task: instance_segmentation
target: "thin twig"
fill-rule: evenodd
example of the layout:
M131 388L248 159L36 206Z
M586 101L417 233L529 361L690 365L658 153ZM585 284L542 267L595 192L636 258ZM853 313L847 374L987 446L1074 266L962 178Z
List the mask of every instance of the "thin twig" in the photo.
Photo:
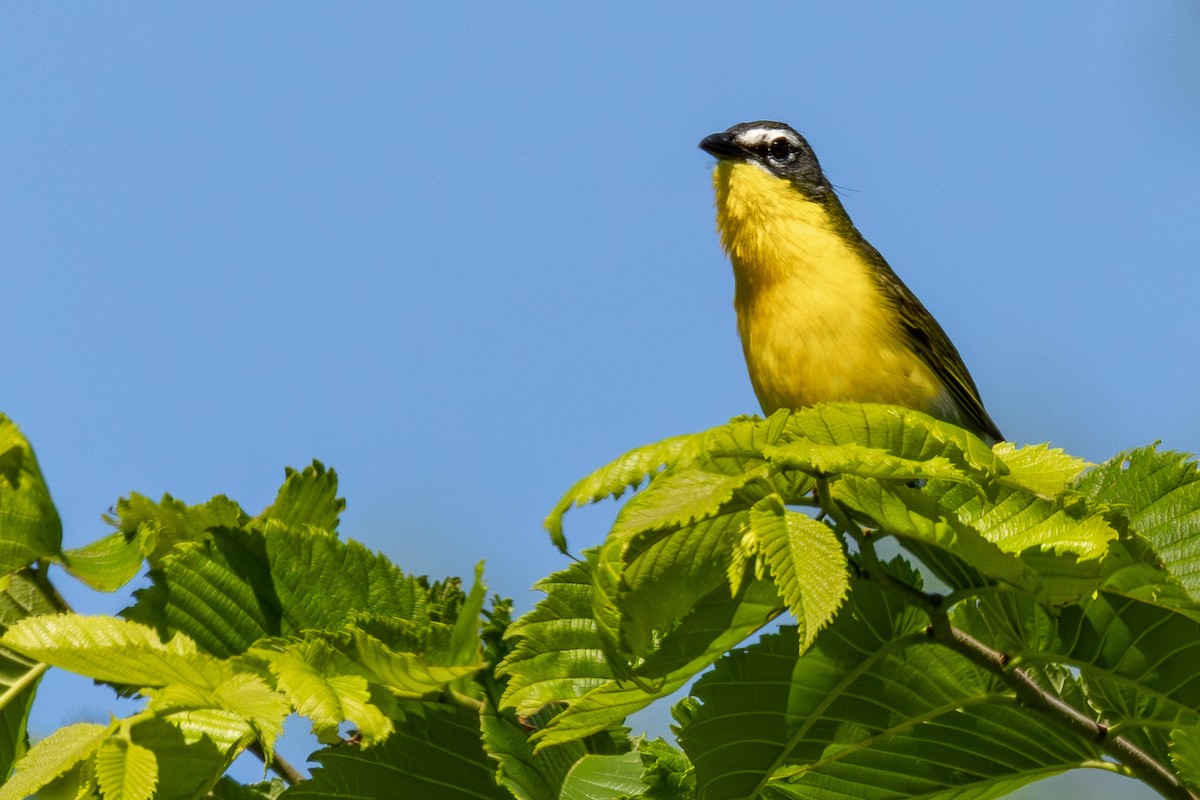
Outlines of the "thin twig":
M1176 775L1152 756L1122 736L1113 735L1106 725L1091 718L1041 687L1025 669L1005 667L1009 660L1007 655L986 645L963 631L946 624L944 634L933 633L935 640L966 657L975 664L999 676L1025 705L1055 718L1079 735L1097 742L1102 750L1130 769L1133 774L1165 797L1183 800L1195 800L1197 795L1181 783Z
M274 750L268 763L262 744L256 741L249 745L248 750L254 754L266 764L290 786L307 781L306 777L295 767Z
M446 687L443 692L444 699L451 704L458 707L474 713L483 713L485 707L482 701L475 699L456 691L450 687Z

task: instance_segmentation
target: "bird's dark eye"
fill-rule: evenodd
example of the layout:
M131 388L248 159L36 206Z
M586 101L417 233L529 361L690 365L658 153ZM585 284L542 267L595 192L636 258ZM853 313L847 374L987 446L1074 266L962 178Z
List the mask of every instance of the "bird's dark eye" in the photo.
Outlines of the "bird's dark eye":
M778 137L770 142L768 146L768 155L771 160L779 162L784 162L788 161L792 154L792 147L790 141L784 137Z

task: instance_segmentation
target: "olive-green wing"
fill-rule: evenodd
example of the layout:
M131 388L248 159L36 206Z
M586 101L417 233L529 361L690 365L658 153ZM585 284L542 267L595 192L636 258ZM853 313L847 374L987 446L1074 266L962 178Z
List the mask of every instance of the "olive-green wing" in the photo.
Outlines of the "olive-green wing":
M968 427L986 438L1001 442L1004 437L983 406L976 386L956 348L936 320L895 274L881 257L876 253L881 268L876 272L880 287L899 313L903 328L914 350L931 369L947 390L959 408Z

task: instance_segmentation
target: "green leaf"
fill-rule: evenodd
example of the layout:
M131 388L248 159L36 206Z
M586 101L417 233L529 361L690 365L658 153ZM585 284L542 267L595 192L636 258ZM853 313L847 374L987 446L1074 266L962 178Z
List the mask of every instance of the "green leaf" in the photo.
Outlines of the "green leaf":
M282 800L327 800L332 797L352 797L358 800L393 800L398 797L433 798L440 800L512 800L511 795L496 784L494 770L479 741L479 714L428 708L424 713L410 712L397 727L396 733L381 744L365 750L347 744L319 751L311 757L322 765L313 771L311 779L291 787L281 796Z
M121 739L109 739L101 745L95 755L95 772L98 785L105 800L150 800L153 796L158 780L158 769L157 760L153 752L140 746Z
M947 458L937 455L924 459L905 458L880 449L869 447L852 442L835 445L822 443L807 439L798 440L766 449L765 454L773 466L784 469L796 469L815 476L834 474L843 474L884 480L905 482L932 479L966 481L968 476Z
M61 522L53 503L30 444L8 417L0 414L0 576L8 574L41 558L58 554L61 547Z
M55 614L59 609L55 601L47 594L49 583L42 580L31 570L23 570L7 576L0 588L0 627L9 627L27 617L44 614Z
M1078 485L1078 489L1097 502L1122 507L1132 529L1149 541L1173 577L1178 580L1194 599L1200 600L1200 471L1190 455L1171 451L1156 452L1152 446L1120 454L1088 474Z
M620 497L627 489L636 487L661 469L688 461L700 454L706 433L699 433L673 437L659 442L634 449L576 483L563 497L548 516L544 524L554 543L563 553L568 552L562 522L564 514L573 507L583 506L610 497Z
M119 531L81 548L65 551L60 558L55 559L72 575L97 591L111 592L125 585L134 578L152 549L150 528L141 526L134 534L128 534Z
M620 798L642 796L648 788L641 780L643 769L641 757L635 750L623 755L612 755L608 756L588 755L580 759L570 771L562 787L561 800L620 800Z
M287 787L279 778L250 785L243 785L226 776L221 778L216 784L211 793L211 800L276 800Z
M160 784L154 794L155 798L192 797L197 783L209 786L242 747L255 738L269 751L291 706L254 674L235 673L232 665L198 651L193 642L180 634L164 644L150 627L104 617L64 615L28 618L9 629L3 640L4 645L50 663L97 679L136 687L151 698L149 710L163 719L145 718L134 724L134 743L153 751L158 760ZM97 777L106 793L117 792L117 750L107 749L105 756L108 772ZM133 797L142 793L142 784L135 783L120 789ZM144 762L139 751L127 750L132 768ZM169 766L162 756L167 751L173 762L183 758L189 767ZM212 746L197 747L201 739L211 740Z
M711 800L764 796L808 798L996 797L1030 781L1099 758L1095 743L1078 741L1019 708L1000 682L928 638L924 614L881 592L871 583L858 583L847 606L802 654L797 630L787 627L750 647L730 653L693 687L693 698L676 707L681 744L695 766L699 795ZM912 584L917 578L895 564L890 569Z
M438 660L450 664L480 666L482 655L480 640L480 629L484 603L486 596L486 585L483 580L484 561L476 564L472 588L458 612L448 647L443 653L438 653Z
M738 417L723 425L702 432L675 437L638 448L579 481L563 498L548 517L545 524L555 544L565 553L566 545L562 532L562 517L568 509L611 497L620 497L626 489L635 488L649 478L651 485L665 475L681 471L703 457L703 475L671 479L682 483L721 483L717 475L731 476L735 485L755 465L764 462L763 449L782 440L785 435L789 412L781 410L765 420L757 417ZM702 485L661 487L663 497L649 505L658 507L658 513L648 508L647 524L651 530L671 526L670 517L684 516L675 526L700 518L705 514L688 518L686 505L689 497L703 501L705 493ZM644 525L634 514L627 522L632 529ZM671 510L671 503L681 504L679 508Z
M696 602L727 579L749 507L776 488L794 491L798 485L807 488L811 482L805 475L794 479L773 475L761 452L783 438L787 416L783 411L767 419L739 419L708 432L703 454L687 466L679 466L654 476L648 487L625 503L598 555L595 574L594 617L602 640L616 664L645 656L658 636L688 612Z
M620 543L639 533L677 529L692 523L710 518L728 509L731 503L747 508L763 494L763 490L747 495L745 491L768 476L768 466L764 463L747 471L729 475L703 468L690 468L671 470L658 477L625 504L613 525L610 540Z
M844 476L831 484L832 497L857 512L870 518L881 531L896 536L910 548L914 542L927 545L920 553L932 567L945 562L929 560L932 547L966 561L972 570L968 573L939 571L939 576L957 588L987 585L988 578L1005 582L1032 593L1040 591L1040 580L1036 572L1013 553L1007 553L956 516L945 511L934 498L920 491L904 486L888 485L851 476Z
M961 428L907 408L880 404L824 403L795 411L788 422L789 431L821 445L852 445L880 450L914 461L929 461L935 458L943 458L958 468L979 476L999 476L1007 473L1008 468L980 438Z
M741 418L705 432L687 459L651 476L648 486L625 504L595 562L592 621L618 677L630 677L622 665L647 655L660 635L690 611L694 604L726 580L748 508L778 485L794 491L811 484L809 477L774 475L762 452L786 439L788 412L780 412L767 419Z
M89 723L77 723L60 729L31 747L28 753L18 762L16 772L0 786L0 800L24 800L80 763L91 758L110 733L108 726Z
M182 734L187 745L191 748L200 740L212 745L214 756L230 760L256 739L260 736L241 715L222 708L216 708L212 701L198 699L191 707L181 707L139 724L135 730L143 731L158 723L172 728ZM167 698L174 702L173 692L177 687L173 686L162 690L146 690L146 694L156 699ZM162 745L150 735L138 737L139 742L161 753ZM192 752L187 758L199 758L198 753ZM205 753L204 759L213 757Z
M709 666L724 653L775 618L783 609L775 585L769 581L751 581L732 599L726 586L719 587L697 603L693 609L632 672L632 680L625 682L611 678L590 689L553 719L547 727L534 735L539 748L571 741L600 732L624 720L628 715L677 690ZM573 676L580 671L590 675L596 661L586 661L582 665L566 664L567 676Z
M105 517L130 539L144 538L150 550L149 561L153 568L177 543L202 541L206 531L215 528L236 528L248 518L236 503L223 496L217 496L203 504L190 506L166 494L158 503L136 493L117 502L115 518Z
M275 741L282 734L284 720L292 709L284 697L269 686L257 675L240 673L234 675L222 683L212 692L209 707L225 710L244 720L253 731L269 756Z
M0 649L0 782L9 775L16 761L27 751L26 728L30 709L41 677L47 666L5 649ZM52 613L55 609L42 586L26 569L8 576L4 590L0 592L0 626L10 626L30 615Z
M204 651L223 657L238 654L266 636L300 636L311 630L341 631L350 620L365 624L367 615L383 622L375 628L390 631L384 642L401 650L421 651L449 644L453 631L452 625L430 619L439 606L431 600L431 589L419 579L406 576L386 558L353 541L344 541L318 528L291 529L270 520L260 530L212 529L204 542L181 545L151 575L154 587L139 593L137 605L123 612L126 616L155 626L163 634L178 630L193 638Z
M361 631L349 631L350 644L345 651L366 671L373 681L400 697L416 699L441 690L461 679L472 675L485 665L479 660L464 664L441 658L439 653L433 652L426 654L394 650L381 640Z
M1109 679L1127 687L1138 694L1152 696L1155 702L1145 706L1138 705L1141 711L1152 710L1154 716L1142 718L1143 722L1166 719L1188 725L1196 724L1196 712L1200 710L1200 686L1195 668L1200 656L1200 611L1163 606L1103 590L1079 604L1062 609L1058 618L1054 649L1029 649L1021 652L1021 661L1035 664L1064 657L1092 680Z
M610 537L599 557L618 562L608 566L605 582L598 582L598 587L605 592L619 620L618 639L627 654L640 657L649 652L656 638L689 612L700 599L728 581L734 554L748 520L748 510L738 510L674 530L636 536L623 545ZM739 569L731 594L742 584L742 574Z
M528 725L522 725L513 713L499 713L495 708L488 707L481 718L482 738L485 750L497 765L497 782L519 800L558 800L563 782L571 766L587 752L582 743L576 742L545 750L536 757L529 736Z
M1066 454L1063 450L1044 444L1032 445L1019 448L1010 442L999 442L993 448L993 452L1003 461L1009 472L1002 480L1006 483L1048 497L1058 496L1091 465L1082 459Z
M800 623L802 634L801 646L806 649L817 634L834 616L848 592L850 582L842 542L829 526L806 515L786 510L779 495L771 495L756 504L749 514L749 527L740 545L747 557L760 559L759 577L769 573L789 609Z
M694 771L686 756L678 749L668 744L661 739L639 742L637 750L641 758L643 767L642 782L648 787L643 796L647 800L693 800L696 796L696 785Z
M177 635L164 644L153 629L136 623L100 616L89 617L69 614L27 618L9 628L0 641L3 645L27 656L94 679L139 687L165 686L176 682L214 690L232 675L232 668L227 664L198 651L194 642L186 636Z
M539 754L552 745L574 741L608 729L631 713L678 689L728 649L765 624L783 609L773 584L767 581L750 582L734 599L723 584L695 605L694 609L661 642L659 648L636 667L633 683L617 682L613 669L596 645L596 624L593 616L591 564L578 562L540 582L535 586L548 596L510 626L508 636L514 647L496 672L509 681L501 705L514 708L521 717L530 717L544 707L562 703L568 707L535 735Z
M371 693L366 677L353 673L359 670L352 661L324 640L309 640L284 644L279 649L255 648L249 653L266 661L279 686L297 712L311 721L314 735L323 743L332 744L342 741L337 729L343 721L352 721L357 726L363 745L368 747L386 738L393 731L393 724L371 700Z
M956 607L953 622L989 645L1009 655L1011 663L1027 670L1054 670L1065 664L1079 674L1087 701L1073 704L1104 720L1113 735L1121 735L1163 763L1170 759L1170 730L1200 726L1200 687L1194 666L1200 655L1200 615L1194 607L1163 606L1103 589L1077 604L1066 606L1052 615L1029 598L1006 591L980 595L977 602Z
M40 664L38 668L27 668L13 681L6 676L0 684L4 689L0 703L0 783L10 774L16 762L27 750L27 725L30 711L44 667ZM0 668L6 671L10 663L21 663L0 653Z
M331 630L341 628L348 617L358 612L424 622L430 609L428 591L418 579L407 576L384 556L372 552L357 542L345 541L311 528L300 531L267 526L266 544L271 576L282 612L282 634L289 635L312 629Z
M1081 560L1100 559L1108 551L1109 543L1117 539L1117 533L1105 516L1105 509L1079 501L1059 499L1049 500L1013 487L1000 486L984 502L973 487L955 483L931 482L924 488L944 509L954 512L959 518L1007 553L1020 553L1034 547L1059 554L1072 553Z
M549 704L576 700L612 678L612 673L596 646L597 632L592 610L592 565L587 562L575 562L566 569L539 580L533 587L547 595L533 610L519 618L509 626L505 639L513 645L510 654L497 668L498 675L507 678L507 687L501 703L502 707L515 708L520 717L528 717Z
M765 463L766 459L764 452L769 448L791 440L795 437L788 427L792 412L780 409L765 419L753 416L733 418L729 423L706 431L702 453L704 467L711 471L733 476L746 473Z
M139 722L132 727L132 743L153 752L158 768L158 782L154 795L155 800L193 800L204 796L248 743L245 724L227 712L201 710L176 714L163 718L151 718ZM228 728L234 728L239 732L230 738Z
M1194 727L1173 731L1171 738L1171 748L1170 757L1180 779L1190 784L1193 788L1200 787L1200 729Z
M289 526L299 526L308 525L332 532L337 530L340 515L345 509L345 500L336 496L338 485L336 473L333 469L327 470L321 462L314 460L312 464L300 471L287 467L285 474L285 481L274 502L256 517L256 521L275 520Z
M227 528L215 528L208 532L202 541L178 543L150 574L153 586L135 593L138 602L120 613L128 619L155 627L163 639L178 631L192 638L202 650L218 657L226 657L240 653L264 636L280 635L282 619L280 601L274 590L264 536L259 533Z

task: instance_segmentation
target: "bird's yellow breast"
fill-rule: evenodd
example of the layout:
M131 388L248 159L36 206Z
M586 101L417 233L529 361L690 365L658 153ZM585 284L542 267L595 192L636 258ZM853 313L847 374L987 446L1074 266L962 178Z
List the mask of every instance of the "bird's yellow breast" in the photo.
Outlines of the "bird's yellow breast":
M732 261L736 281L735 302L739 328L751 381L765 412L835 400L896 403L914 408L931 408L945 397L941 384L907 342L895 310L887 302L871 272L872 267L823 205L806 197L788 182L752 164L721 160L714 171L718 225L723 246Z

